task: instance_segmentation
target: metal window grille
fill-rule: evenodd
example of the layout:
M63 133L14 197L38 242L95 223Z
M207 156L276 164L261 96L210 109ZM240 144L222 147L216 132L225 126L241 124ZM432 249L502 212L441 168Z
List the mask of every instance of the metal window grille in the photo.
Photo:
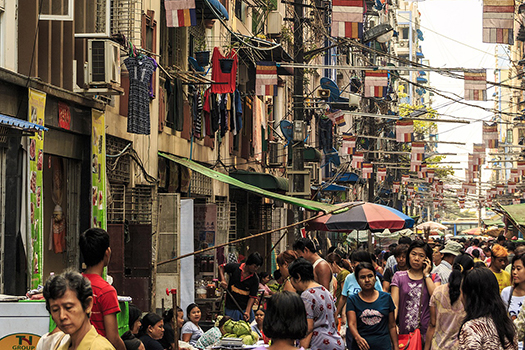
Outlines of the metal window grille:
M0 148L0 184L2 184L0 187L0 293L4 293L4 239L4 227L5 205L5 186L3 186L5 183L5 173L6 169L5 164L5 149Z
M273 205L271 204L262 204L260 208L260 217L261 227L260 225L261 232L271 230L272 226L273 218Z
M107 209L107 219L108 223L123 223L125 220L125 210L126 190L126 186L123 184L114 183L110 183L110 192L112 200L110 204L108 204Z
M112 0L111 25L111 34L115 34L120 33L125 35L127 40L137 47L141 47L142 29L142 0Z
M67 230L68 234L66 235L67 245L66 260L67 258L67 266L75 269L79 269L79 250L77 249L79 237L79 225L80 209L79 205L80 201L80 194L81 162L70 160L67 163L67 191L68 195L67 210L69 220L67 220Z
M208 196L212 196L213 192L212 179L195 171L193 171L191 177L191 182L190 186L192 194Z
M164 261L175 257L179 254L180 246L179 238L180 226L180 194L168 193L166 194L158 194L158 218L159 222L158 243L158 252L157 257L158 261ZM157 272L162 273L176 273L178 270L178 261L172 262L157 267Z
M128 188L125 198L125 217L129 223L142 224L151 224L152 220L152 186L146 185L137 185L129 190Z
M229 237L230 223L230 202L225 198L216 198L217 218L216 244L226 243Z
M106 157L107 173L108 179L112 184L117 183L121 183L128 184L130 181L131 175L131 159L129 155L125 154L119 157ZM106 152L110 155L116 155L121 153L129 143L129 141L115 137L116 136L107 135L106 140Z
M235 203L231 203L230 201L230 206L229 211L230 215L229 216L229 225L228 238L228 242L230 242L237 239L237 204Z

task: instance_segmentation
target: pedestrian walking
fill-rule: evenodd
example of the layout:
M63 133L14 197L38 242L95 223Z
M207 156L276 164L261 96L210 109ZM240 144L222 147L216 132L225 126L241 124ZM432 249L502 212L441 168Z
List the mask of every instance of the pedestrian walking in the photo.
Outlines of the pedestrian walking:
M244 320L250 322L254 320L254 315L252 307L257 299L259 284L259 279L256 272L263 263L263 259L257 251L249 255L245 263L240 264L236 263L232 263L224 264L219 266L219 272L221 287L227 291L225 306L225 315L232 317L233 321ZM228 273L230 277L228 282L226 282L225 273Z
M99 334L90 322L90 317L93 307L93 291L89 280L77 272L73 271L67 271L61 274L52 276L48 279L44 287L43 293L46 303L46 308L59 329L69 336L69 340L61 345L61 339L57 339L55 343L60 343L59 350L80 349L114 350L113 345L104 337Z
M333 294L334 294L335 290L334 291L333 274L330 265L327 261L320 257L313 241L307 238L300 238L299 240L295 241L293 245L293 249L299 256L304 258L312 264L314 269L314 280L318 283L323 286Z
M314 280L314 271L313 266L310 262L303 258L299 258L289 266L289 270L291 281L295 289L301 293L301 298L304 302L307 315L308 333L301 341L301 346L315 350L344 350L344 344L342 339L337 331L334 312L335 306L333 295L323 286L318 283Z
M277 264L278 264L281 275L284 280L282 287L281 285L281 290L284 291L296 292L296 291L290 281L290 277L288 267L298 258L298 254L292 250L286 250L278 255L276 259Z
M428 244L420 240L415 240L410 246L407 252L409 270L405 271L400 271L396 272L392 280L391 287L391 293L396 309L396 319L398 319L399 330L399 334L408 334L419 328L423 339L425 339L425 335L427 330L430 318L429 301L435 289L441 282L440 277L436 274L431 274L432 262L432 249Z
M83 274L90 281L93 291L93 309L90 316L90 321L96 329L98 333L107 338L117 350L125 350L125 346L119 334L118 329L117 314L120 310L116 289L103 279L104 269L109 264L111 253L109 234L104 230L100 228L90 228L81 234L79 240L80 251L87 267Z
M294 292L284 291L275 294L269 299L266 312L263 323L263 333L271 340L271 344L268 348L264 346L259 347L254 350L297 350L296 344L297 340L302 339L307 335L308 330L307 315L304 303L301 298ZM301 346L300 350L304 350Z
M507 314L505 306L502 300L499 296L499 288L497 279L493 272L487 268L475 268L467 273L463 281L462 288L462 292L464 296L466 316L460 328L459 335L459 350L517 350L518 348L516 331L511 319Z
M358 282L361 288L360 292L349 297L347 304L347 316L349 329L354 338L352 350L399 350L397 331L395 320L394 311L395 307L390 294L375 289L376 273L373 265L365 262L358 264L354 271Z
M426 333L425 350L436 349L444 349L457 350L459 346L458 334L460 326L465 316L464 306L461 293L461 283L467 272L471 270L474 266L474 262L471 256L467 254L461 254L454 259L451 272L448 283L437 286L430 300L430 322Z
M457 242L450 240L440 252L441 256L441 260L440 264L433 269L432 273L438 274L441 280L441 284L445 284L449 282L449 277L452 271L452 264L454 263L454 259L462 253L463 249L463 245Z
M406 262L406 256L409 246L410 245L404 244L400 244L395 247L393 251L393 256L395 257L397 264L390 268L386 268L383 277L382 287L385 292L390 293L390 287L392 279L394 275L397 271L405 271L409 268Z
M504 288L511 286L511 278L509 273L504 270L508 262L508 252L506 248L498 244L494 244L491 249L491 262L489 267L496 277L498 282L500 295Z

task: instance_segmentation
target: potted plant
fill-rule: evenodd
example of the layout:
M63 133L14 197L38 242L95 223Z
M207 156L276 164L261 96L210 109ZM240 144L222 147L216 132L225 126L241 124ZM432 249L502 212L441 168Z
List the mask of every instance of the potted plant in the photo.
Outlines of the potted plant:
M204 36L200 37L196 37L195 40L195 58L198 64L202 67L207 66L209 65L210 57L210 51L206 49L206 38L207 37Z
M220 58L219 60L220 66L222 73L231 73L233 65L234 60L230 58Z

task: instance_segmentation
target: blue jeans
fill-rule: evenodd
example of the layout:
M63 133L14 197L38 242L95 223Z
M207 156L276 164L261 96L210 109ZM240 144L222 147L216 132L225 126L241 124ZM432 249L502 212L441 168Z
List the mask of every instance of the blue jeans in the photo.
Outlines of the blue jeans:
M230 316L234 321L244 320L244 313L243 313L240 311L235 309L231 309L225 308L225 314L226 316ZM250 313L250 319L246 322L251 323L254 319L254 313L252 309Z

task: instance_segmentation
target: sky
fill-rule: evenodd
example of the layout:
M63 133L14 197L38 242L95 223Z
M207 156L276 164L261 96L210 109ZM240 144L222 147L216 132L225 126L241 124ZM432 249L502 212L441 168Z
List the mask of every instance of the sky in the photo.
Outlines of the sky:
M417 3L421 14L421 29L424 35L424 41L420 42L423 54L432 67L487 68L487 81L495 81L493 69L496 65L495 50L497 44L486 44L482 42L482 0L428 0ZM466 142L467 146L439 144L438 149L440 153L457 153L457 156L447 156L446 161L460 161L464 164L453 164L453 168L463 168L467 167L468 152L472 152L472 144L482 142L482 122L472 122L468 124L438 123L438 139L444 141L453 141ZM434 96L432 107L440 113L443 119L490 119L491 114L478 108L470 107L457 103L450 104L451 101L439 96ZM460 96L464 95L463 80L448 78L431 71L428 78L431 86L442 91L454 92ZM494 106L493 98L494 88L488 88L487 93L487 102L464 101L470 103L490 108ZM482 173L482 181L488 181L491 172L485 169ZM456 171L454 175L464 179L464 171ZM498 47L499 56L504 58L503 47ZM502 63L508 64L506 60Z

